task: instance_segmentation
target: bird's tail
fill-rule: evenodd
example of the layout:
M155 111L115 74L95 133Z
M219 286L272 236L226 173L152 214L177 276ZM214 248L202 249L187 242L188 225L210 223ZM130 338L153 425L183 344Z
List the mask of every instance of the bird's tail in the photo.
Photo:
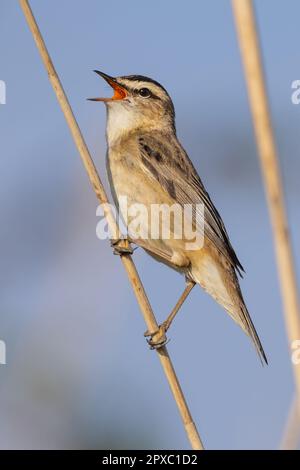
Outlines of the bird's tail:
M210 259L202 259L202 262L192 263L189 275L195 282L199 283L204 290L208 293L228 312L231 317L243 330L251 339L259 356L262 363L268 363L264 350L256 330L250 316L244 301L236 274L233 268L225 269L218 266Z
M245 304L242 297L241 296L242 303L240 307L243 320L246 324L245 332L249 335L253 343L261 361L263 365L264 363L268 365L268 361L261 342L259 337L252 320Z

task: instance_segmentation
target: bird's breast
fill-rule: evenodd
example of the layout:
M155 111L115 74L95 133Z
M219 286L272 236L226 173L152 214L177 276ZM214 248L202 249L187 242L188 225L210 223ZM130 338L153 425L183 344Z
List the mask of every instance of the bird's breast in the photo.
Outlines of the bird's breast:
M120 146L116 146L108 150L107 166L108 174L114 198L126 197L129 204L143 204L146 206L153 204L172 204L174 202L162 188L160 184L146 173L143 169L140 160L139 150L135 144L127 143L126 147Z

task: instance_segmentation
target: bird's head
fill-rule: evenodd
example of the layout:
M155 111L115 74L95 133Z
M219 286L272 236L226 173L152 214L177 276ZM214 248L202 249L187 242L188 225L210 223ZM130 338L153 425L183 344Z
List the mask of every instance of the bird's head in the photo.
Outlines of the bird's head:
M108 112L108 132L110 127L113 130L120 133L132 130L139 129L145 130L158 129L162 130L167 129L171 129L175 132L175 115L174 106L170 97L164 87L154 80L144 76L136 75L113 77L109 76L102 72L95 70L96 73L106 80L113 89L115 94L110 98L90 98L91 101L100 101L106 104Z

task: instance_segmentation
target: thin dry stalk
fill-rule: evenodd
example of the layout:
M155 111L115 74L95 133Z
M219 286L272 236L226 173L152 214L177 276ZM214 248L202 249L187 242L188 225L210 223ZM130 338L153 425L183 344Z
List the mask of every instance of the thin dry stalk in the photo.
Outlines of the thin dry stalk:
M28 0L20 0L20 4L48 74L50 80L75 142L91 183L98 199L101 204L107 203L108 199L101 181L81 132L55 69L48 52L29 4ZM203 445L193 420L167 350L165 346L157 350L158 355L181 416L189 440L192 448L196 450L203 450ZM131 256L126 255L121 257L122 262L127 272L128 277L133 289L148 329L150 331L155 331L159 328L145 291ZM115 218L107 205L105 207L105 214L107 221L112 233L117 234L119 233Z
M300 321L297 285L285 206L282 181L272 128L268 102L266 92L258 37L256 27L255 16L251 0L232 0L232 4L245 73L256 138L271 220L277 261L287 334L291 355L293 342L300 339ZM293 364L293 370L297 393L300 399L300 365Z
M297 396L295 396L292 402L290 409L289 414L283 435L280 447L281 450L291 450L296 449L299 443L300 437L300 404Z

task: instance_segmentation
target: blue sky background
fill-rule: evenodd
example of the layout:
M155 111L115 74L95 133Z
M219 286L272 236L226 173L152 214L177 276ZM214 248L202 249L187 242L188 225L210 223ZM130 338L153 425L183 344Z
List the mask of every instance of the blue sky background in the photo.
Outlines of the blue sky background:
M143 337L145 326L119 260L111 254L108 242L96 239L96 200L48 80L27 25L17 2L0 0L0 78L7 84L7 105L0 105L0 258L0 336L7 344L7 366L0 366L0 448L189 448L186 437L156 354L148 350ZM195 288L170 332L169 350L192 412L208 449L278 448L294 388L283 318L271 233L230 4L228 0L127 2L31 0L31 4L56 67L93 156L107 187L105 171L105 111L103 105L87 102L85 98L109 93L108 86L91 72L95 67L112 75L141 74L157 79L169 90L176 108L178 135L198 170L225 222L233 244L247 271L242 287L247 304L268 356L270 365L262 368L249 340L213 300L199 289ZM270 102L283 174L297 271L300 259L299 176L299 127L300 107L291 103L291 82L299 78L299 25L300 3L295 0L281 1L261 0L256 3ZM149 258L138 249L134 257L158 318L163 320L181 293L183 278Z

